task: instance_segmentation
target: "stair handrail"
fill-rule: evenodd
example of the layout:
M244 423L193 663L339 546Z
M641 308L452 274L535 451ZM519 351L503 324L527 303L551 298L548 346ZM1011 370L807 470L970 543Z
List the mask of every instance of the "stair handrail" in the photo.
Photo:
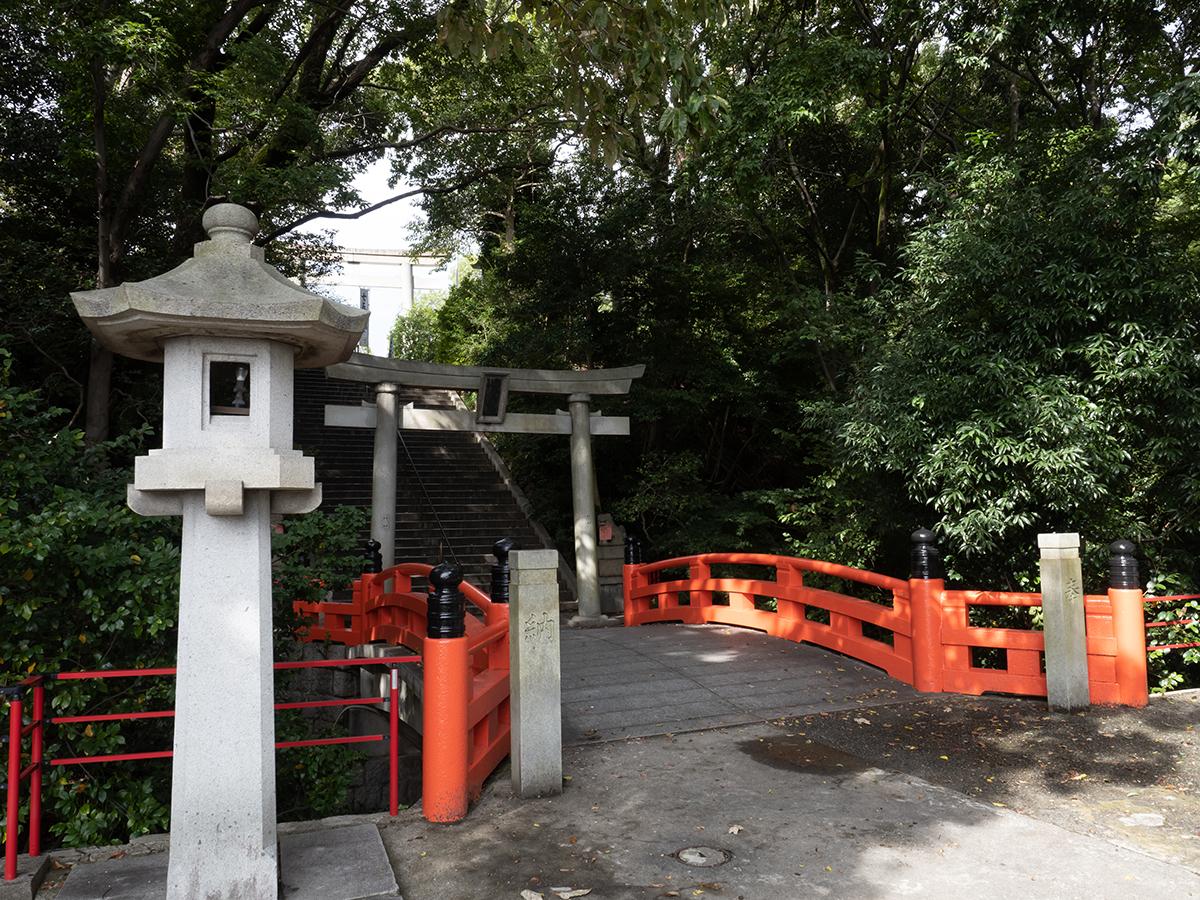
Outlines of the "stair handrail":
M406 442L401 427L396 427L398 438L408 460L425 500L432 512L436 523L443 540L455 564L461 568L461 564L448 537L435 505L432 501Z

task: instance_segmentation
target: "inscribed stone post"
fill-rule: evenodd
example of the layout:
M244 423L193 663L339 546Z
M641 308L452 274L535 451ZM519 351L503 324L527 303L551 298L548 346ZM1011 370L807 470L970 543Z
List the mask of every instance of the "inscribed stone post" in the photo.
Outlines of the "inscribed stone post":
M512 573L509 623L510 635L511 770L514 790L519 796L528 797L560 793L562 788L561 687L557 569L557 552L553 550L519 550L512 553Z
M1049 705L1053 710L1070 711L1087 707L1089 700L1086 630L1078 534L1039 534L1038 541L1041 554L1040 567L1044 624L1045 662Z

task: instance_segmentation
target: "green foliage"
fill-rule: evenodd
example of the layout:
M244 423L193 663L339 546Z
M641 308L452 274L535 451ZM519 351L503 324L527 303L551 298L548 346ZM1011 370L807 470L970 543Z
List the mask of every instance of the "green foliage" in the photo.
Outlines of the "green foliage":
M408 360L431 362L437 361L440 337L439 333L438 310L445 298L439 298L417 300L408 312L397 318L389 335L389 354L396 358Z
M292 656L296 648L295 631L302 623L293 610L293 601L300 600L312 602L325 600L331 591L344 589L361 574L363 565L360 536L366 525L367 513L362 508L345 506L328 511L288 517L275 527L272 537L272 562L275 644L276 657Z
M1163 573L1150 580L1147 586L1147 620L1153 623L1168 623L1147 630L1148 644L1159 645L1200 643L1200 598L1190 594L1190 599L1170 603L1154 602L1154 596L1188 596L1194 584L1190 579L1175 573ZM1200 647L1183 647L1150 652L1148 656L1149 681L1152 691L1159 693L1195 685L1200 681Z
M499 6L480 0L468 0L445 7L439 14L440 36L452 54L496 61L510 56L520 61L543 52L570 65L572 77L562 85L561 108L576 118L583 138L598 148L607 162L614 162L622 150L634 150L643 136L639 119L650 116L655 129L678 140L705 134L715 126L729 102L713 88L705 49L710 32L728 27L730 19L753 8L754 4L733 0L685 0L617 6L603 0L563 3L524 2Z
M44 407L37 392L14 386L11 354L0 345L0 669L9 685L36 674L70 671L172 666L175 658L179 557L179 519L138 517L124 505L129 470L116 465L137 451L146 436L144 430L101 445L86 446L79 431L62 427L64 411ZM68 846L108 843L168 827L169 762L132 762L49 768L44 798L51 835ZM327 516L319 513L288 519L273 539L277 657L295 650L293 599L317 599L347 584L362 568L357 539L364 513L347 507ZM61 716L163 709L173 706L173 683L161 677L99 681L55 681L47 686L48 714ZM343 803L353 755L340 746L289 750L291 769L280 773L280 803L321 815ZM171 747L170 720L151 719L137 722L61 725L48 728L46 754L52 758L160 750Z
M347 802L349 791L359 774L362 753L352 745L341 744L304 748L293 748L277 751L277 815L281 821L300 821L350 812ZM276 738L280 741L322 739L347 735L344 727L316 727L313 721L295 712L286 711L276 714Z
M1199 498L1191 474L1190 435L1200 421L1193 321L1200 304L1196 275L1173 239L1156 228L1157 199L1125 174L1133 167L1108 136L1084 130L1005 152L985 151L957 162L947 173L945 211L906 245L904 277L876 298L879 319L887 323L860 363L862 375L847 402L817 406L814 412L835 430L849 467L897 475L912 501L937 517L950 556L959 569L997 578L1029 549L1038 531L1078 530L1098 542L1124 534L1142 542L1173 569L1183 547L1155 540L1171 523L1195 519Z
M613 168L571 152L532 154L522 179L462 198L438 197L426 205L430 241L467 232L480 246L480 275L456 287L439 314L439 359L465 363L591 368L645 362L648 370L627 399L605 400L604 410L632 416L633 436L596 442L601 501L646 538L651 559L694 549L778 549L902 575L911 531L920 524L936 527L954 580L978 587L1033 587L1038 531L1080 531L1090 587L1102 580L1107 543L1121 536L1139 541L1150 572L1177 572L1191 589L1200 585L1197 561L1200 479L1188 444L1200 417L1195 325L1200 311L1200 183L1197 179L1198 83L1185 62L1198 46L1193 15L1182 5L1002 4L998 7L890 3L807 6L767 3L730 17L725 30L698 30L710 91L729 101L718 125L686 137L648 128ZM509 465L555 536L570 542L567 466L562 449L539 438L503 440ZM1183 655L1172 651L1164 665L1178 676Z

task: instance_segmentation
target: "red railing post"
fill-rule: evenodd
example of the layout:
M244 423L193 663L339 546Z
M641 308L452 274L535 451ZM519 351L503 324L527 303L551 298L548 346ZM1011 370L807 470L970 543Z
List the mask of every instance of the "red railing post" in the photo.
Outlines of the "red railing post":
M370 574L363 574L352 583L352 611L350 615L351 627L350 642L354 644L365 643L366 603L368 589L366 582Z
M399 807L399 791L398 787L399 769L398 749L399 735L399 670L393 666L390 670L389 715L389 809L390 815L394 817L398 815Z
M470 700L471 678L468 644L465 634L465 611L462 596L458 589L463 576L451 566L443 564L433 568L429 576L427 631L422 650L424 683L423 702L422 804L426 821L444 823L460 821L468 812L469 771L468 714Z
M633 597L634 586L639 583L636 576L637 568L642 563L640 541L635 537L627 536L625 540L625 554L623 570L623 622L625 627L632 626L634 617L637 611Z
M712 577L711 566L708 562L695 557L689 566L688 580L692 582L710 581ZM712 606L713 592L709 590L691 589L689 586L689 606L694 610L699 610L705 607ZM678 598L674 597L675 603L672 605L678 605Z
M622 573L623 581L623 623L625 627L630 627L633 623L633 619L635 611L632 594L633 586L633 577L636 570L636 566L626 563L623 567Z
M18 692L10 701L9 744L7 780L5 852L5 880L10 881L17 877L17 862L19 833L20 783L23 703Z
M1112 620L1116 649L1115 667L1120 704L1141 708L1148 703L1147 655L1144 601L1135 546L1131 541L1119 540L1110 545L1110 574L1108 596L1112 610Z
M910 591L913 685L917 690L927 692L940 692L944 690L943 674L945 657L942 641L942 597L945 587L939 551L935 544L935 535L923 527L912 534Z
M31 757L30 792L29 852L30 857L41 856L42 778L42 772L44 737L44 701L45 690L43 684L39 683L33 688L33 719Z

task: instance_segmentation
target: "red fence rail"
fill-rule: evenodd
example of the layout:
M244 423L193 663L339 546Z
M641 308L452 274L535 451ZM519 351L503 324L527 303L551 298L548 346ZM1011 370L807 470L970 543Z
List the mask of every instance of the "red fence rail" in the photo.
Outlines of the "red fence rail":
M58 725L173 718L176 712L172 709L119 713L100 713L45 717L45 692L48 683L58 680L98 680L139 677L170 677L176 674L176 668L148 669L79 671L32 676L13 688L6 689L9 705L5 853L5 881L16 879L19 850L19 818L22 782L29 780L30 811L28 833L28 854L34 857L41 855L42 809L42 773L45 765L61 766L172 758L174 752L169 749L142 752L71 757L43 758L46 725ZM286 661L274 663L274 670L391 665L419 662L420 656L405 655L367 659ZM398 704L392 701L389 705L389 795L391 816L398 815ZM378 705L387 702L388 697L376 697L275 703L275 711L359 705ZM329 738L275 742L276 749L376 742L384 740L383 735L360 735ZM23 766L25 737L31 737L28 764ZM26 723L25 697L28 693L32 698L31 715ZM396 686L398 671L393 668L391 673L393 690Z
M351 602L296 602L296 613L312 619L305 640L357 645L380 642L407 647L420 654L423 664L423 813L429 821L454 822L465 816L468 801L479 796L485 779L509 753L510 740L508 607L467 582L461 584L462 592L473 613L466 616L464 638L427 638L427 595L413 591L413 578L427 579L433 566L408 562L377 573L366 573L353 584Z
M973 624L972 611L978 608L1034 609L1042 605L1041 595L1033 593L946 589L942 578L923 577L903 580L818 560L769 555L724 553L694 555L645 564L627 564L624 569L624 623L629 626L658 622L719 623L756 629L775 636L825 647L869 663L923 691L944 691L978 695L987 692L1047 696L1043 633L1032 622L1026 627L1001 627ZM1200 646L1200 642L1146 645L1147 628L1195 625L1195 618L1146 624L1141 589L1110 588L1106 594L1084 595L1089 692L1092 703L1143 706L1148 700L1146 652ZM872 601L804 583L806 573L835 577L850 584L878 589L884 595ZM713 566L759 567L766 571L759 577L713 577ZM1159 604L1200 599L1200 594L1146 600Z
M1189 631L1196 636L1200 636L1200 618L1176 618L1146 622L1146 630L1169 628L1184 628L1194 626ZM1178 607L1200 600L1200 594L1174 595L1144 598L1147 606L1168 604ZM1163 652L1175 650L1200 648L1200 640L1193 641L1158 643L1151 643L1147 645L1148 652Z

